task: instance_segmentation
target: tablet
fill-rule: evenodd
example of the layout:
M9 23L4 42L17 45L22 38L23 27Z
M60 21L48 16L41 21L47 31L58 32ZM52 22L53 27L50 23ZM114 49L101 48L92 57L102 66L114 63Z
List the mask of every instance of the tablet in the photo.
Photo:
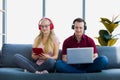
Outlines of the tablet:
M40 55L38 54L44 53L43 49L41 48L32 48L32 49L35 54L36 55Z

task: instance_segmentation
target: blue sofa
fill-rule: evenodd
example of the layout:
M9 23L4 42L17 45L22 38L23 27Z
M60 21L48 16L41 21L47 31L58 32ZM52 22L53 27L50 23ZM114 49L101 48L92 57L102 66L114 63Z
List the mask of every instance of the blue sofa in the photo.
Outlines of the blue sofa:
M108 57L109 61L109 65L103 70L101 71L103 72L93 73L61 73L55 72L47 74L38 74L27 72L23 69L19 68L18 66L14 64L14 57L13 59L14 54L18 53L23 55L29 59L32 60L31 57L32 45L30 44L4 44L2 47L0 54L0 80L120 80L120 47L107 47L105 46L97 47L99 54L100 55L106 55ZM61 49L59 52L59 58L57 59L61 59Z

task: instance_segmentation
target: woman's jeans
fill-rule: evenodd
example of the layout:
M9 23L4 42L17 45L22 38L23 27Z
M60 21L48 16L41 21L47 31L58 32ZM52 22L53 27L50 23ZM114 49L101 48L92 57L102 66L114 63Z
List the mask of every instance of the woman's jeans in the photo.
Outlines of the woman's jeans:
M25 57L19 54L18 54L14 55L15 60L14 58L16 64L20 67L24 69L26 69L31 72L39 71L46 70L50 72L54 71L55 66L55 62L57 62L53 59L48 59L43 63L40 65L38 65L34 62L29 60Z
M95 72L99 72L105 67L108 65L108 58L105 56L99 56L99 57L95 59L93 63L89 64L78 64L72 65L68 64L65 62L61 60L58 60L56 63L56 71L66 73L88 73Z

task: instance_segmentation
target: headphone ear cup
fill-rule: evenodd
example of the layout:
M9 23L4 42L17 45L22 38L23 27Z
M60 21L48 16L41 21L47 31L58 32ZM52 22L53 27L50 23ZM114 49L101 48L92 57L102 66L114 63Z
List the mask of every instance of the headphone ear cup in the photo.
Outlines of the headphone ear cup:
M41 30L41 27L38 23L38 29Z
M74 29L74 23L72 26L72 29Z
M85 24L84 29L85 30L87 30L87 26Z
M50 29L51 31L54 27L53 23L50 23Z

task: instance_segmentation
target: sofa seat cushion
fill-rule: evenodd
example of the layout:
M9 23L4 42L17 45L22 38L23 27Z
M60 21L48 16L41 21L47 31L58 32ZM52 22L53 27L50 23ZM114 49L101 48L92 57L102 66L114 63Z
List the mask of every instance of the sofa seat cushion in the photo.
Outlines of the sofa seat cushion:
M102 70L102 73L107 74L120 74L120 69L118 68L114 69L110 69Z
M111 69L103 70L102 72L94 73L55 73L41 74L37 74L28 72L24 72L24 70L19 68L0 68L0 80L119 80L120 78L120 69Z
M19 72L24 72L24 70L20 68L15 68L3 67L5 68L0 68L0 73L11 73L16 72L14 73Z

